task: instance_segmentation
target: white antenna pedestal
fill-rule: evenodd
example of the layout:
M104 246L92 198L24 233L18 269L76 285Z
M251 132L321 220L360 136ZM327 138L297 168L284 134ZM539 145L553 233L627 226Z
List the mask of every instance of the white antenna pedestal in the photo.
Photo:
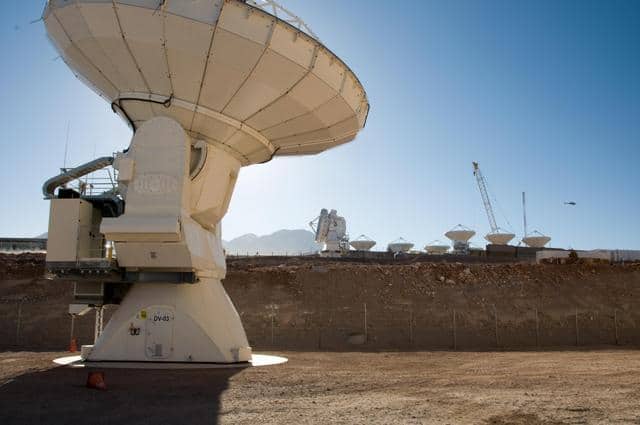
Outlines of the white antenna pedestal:
M251 360L251 350L238 315L220 281L227 273L220 237L219 222L227 210L240 165L238 161L217 147L194 144L178 122L166 117L156 117L147 121L138 129L127 152L117 155L114 165L119 171L119 188L126 196L125 214L115 218L103 218L100 230L107 240L114 241L119 266L123 268L128 280L134 282L86 360L111 362L124 361L231 363ZM201 152L193 148L200 145Z
M140 283L134 285L114 314L86 360L93 362L149 362L226 363L247 362L251 360L251 351L238 315L219 280L206 278L196 284Z

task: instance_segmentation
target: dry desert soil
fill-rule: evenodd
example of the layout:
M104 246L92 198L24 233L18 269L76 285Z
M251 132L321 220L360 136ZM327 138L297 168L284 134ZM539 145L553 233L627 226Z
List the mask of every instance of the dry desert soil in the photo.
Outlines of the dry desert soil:
M640 351L611 349L594 351L494 352L390 352L368 353L295 352L273 353L289 357L289 362L283 365L236 370L105 370L106 392L84 388L87 369L57 367L50 361L66 353L40 352L0 352L0 423L4 425L89 423L94 424L305 424L328 423L387 424L391 423L414 424L640 424Z

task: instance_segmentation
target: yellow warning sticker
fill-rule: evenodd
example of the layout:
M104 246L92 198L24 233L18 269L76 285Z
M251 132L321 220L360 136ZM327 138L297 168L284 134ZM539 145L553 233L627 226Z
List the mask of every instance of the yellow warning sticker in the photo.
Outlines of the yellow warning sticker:
M143 319L146 319L147 318L147 314L146 310L142 310L140 313L140 317Z

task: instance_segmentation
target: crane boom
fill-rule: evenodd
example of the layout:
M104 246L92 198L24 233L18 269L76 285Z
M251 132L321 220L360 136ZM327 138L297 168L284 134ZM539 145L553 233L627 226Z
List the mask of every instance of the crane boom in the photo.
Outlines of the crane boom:
M497 225L495 217L488 193L486 182L477 162L473 162L474 174L476 178L477 182L483 202L484 206L492 232L496 233L500 230Z

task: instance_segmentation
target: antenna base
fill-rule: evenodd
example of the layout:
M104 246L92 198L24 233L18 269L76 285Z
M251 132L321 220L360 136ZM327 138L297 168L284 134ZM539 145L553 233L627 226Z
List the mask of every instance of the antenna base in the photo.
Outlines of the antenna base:
M146 283L134 284L119 307L114 314L90 353L85 360L92 362L107 361L148 362L167 362L234 363L249 362L251 358L251 351L238 314L219 280L206 278L194 285L179 285L163 283Z

